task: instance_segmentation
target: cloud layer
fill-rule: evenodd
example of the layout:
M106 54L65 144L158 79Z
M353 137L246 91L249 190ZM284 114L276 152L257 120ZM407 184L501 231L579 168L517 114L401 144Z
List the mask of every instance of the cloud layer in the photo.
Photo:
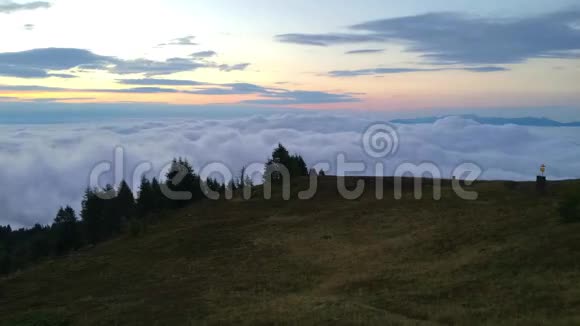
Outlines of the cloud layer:
M133 120L94 124L18 125L0 125L0 212L0 224L31 225L37 222L48 223L60 205L69 204L79 207L82 191L88 184L89 172L100 162L112 160L114 148L120 146L124 149L126 178L132 183L130 171L140 162L151 162L157 172L174 156L187 156L197 169L210 162L224 162L236 172L245 164L264 161L278 142L282 142L293 152L301 152L309 165L328 160L334 168L336 153L345 153L349 161L359 160L370 164L366 174L373 174L372 165L376 161L365 154L360 143L363 130L376 121L354 117L323 114L286 114L282 115L256 116L224 120L199 119L155 121ZM580 178L580 133L578 128L544 128L509 125L499 126L480 124L472 120L455 117L448 117L429 124L413 125L397 125L400 141L398 154L384 161L386 175L391 175L398 163L407 161L418 163L427 160L436 163L447 177L457 164L467 161L475 162L483 168L485 179L533 180L541 163L547 164L550 178Z

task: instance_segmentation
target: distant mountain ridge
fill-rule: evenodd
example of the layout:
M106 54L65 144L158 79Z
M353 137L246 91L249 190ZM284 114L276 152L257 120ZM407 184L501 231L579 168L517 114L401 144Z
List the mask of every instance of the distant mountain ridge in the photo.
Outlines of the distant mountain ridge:
M542 117L543 118L531 117L508 118L496 117L483 117L476 115L469 114L465 115L451 115L439 116L425 117L406 119L394 119L389 122L400 124L428 124L433 123L441 119L449 117L458 117L472 120L481 124L496 125L504 125L511 124L523 126L554 127L580 127L580 122L562 122Z

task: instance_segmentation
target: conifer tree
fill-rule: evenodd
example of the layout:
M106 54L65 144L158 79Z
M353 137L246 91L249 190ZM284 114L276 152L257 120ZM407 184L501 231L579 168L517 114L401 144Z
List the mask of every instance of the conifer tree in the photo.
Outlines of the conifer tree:
M150 181L144 176L141 180L141 183L136 204L137 216L141 218L147 214L152 212L154 207L153 208L154 202L154 195L152 185Z
M5 226L7 227L0 226L0 274L6 274L11 271L10 260L11 253L10 250L10 239L12 231L10 226Z
M163 193L161 189L161 186L159 182L156 178L153 178L151 182L152 198L152 211L154 212L158 212L163 209L167 208L167 199Z
M99 201L102 206L102 210L101 215L102 223L100 231L102 241L120 233L122 225L121 220L121 215L119 205L117 198L118 191L111 185L109 184L103 189L98 192Z
M64 207L66 208L60 208L54 220L53 229L56 234L56 250L58 254L62 254L72 250L76 250L81 246L80 233L78 227L78 223L75 211L69 206ZM40 224L36 228L39 234L41 230Z
M126 182L124 180L120 183L117 195L115 199L116 213L121 221L130 219L134 215L136 206L134 196L132 191Z
M104 201L98 197L97 190L86 188L82 203L81 218L83 223L85 236L88 243L95 244L102 240L105 226L103 217L104 211Z
M204 197L200 182L201 180L198 175L196 175L192 166L187 160L180 158L178 159L173 159L170 169L166 175L166 186L170 191L186 196L182 200L171 198L169 202L171 207L181 207L185 205L189 202L199 200Z

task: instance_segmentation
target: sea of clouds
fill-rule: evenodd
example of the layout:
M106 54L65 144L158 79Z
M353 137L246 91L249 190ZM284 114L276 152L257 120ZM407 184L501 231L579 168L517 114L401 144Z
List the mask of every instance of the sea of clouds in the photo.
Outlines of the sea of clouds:
M280 114L215 120L211 119L123 120L91 124L87 123L16 125L0 125L0 224L10 224L16 227L50 223L59 206L69 204L79 209L83 191L88 186L90 171L102 161L112 161L115 148L123 148L125 177L130 184L134 167L143 162L150 162L155 170L149 175L155 175L175 157L186 157L197 170L211 162L222 162L236 172L249 163L265 161L279 141L292 152L300 153L309 165L321 162L330 162L334 173L337 153L344 153L348 161L359 161L368 163L367 174L374 175L374 164L377 160L365 154L361 142L364 131L376 121L350 115L312 114ZM399 163L404 162L420 163L424 161L434 162L441 170L443 177L450 177L454 167L464 162L474 162L483 169L483 179L534 180L541 164L548 165L548 176L553 179L580 178L580 128L546 128L511 125L497 126L480 124L471 120L455 117L446 117L431 124L395 125L399 135L399 148L395 155L381 161L385 164L384 175L392 175ZM101 183L112 180L112 175L106 174Z

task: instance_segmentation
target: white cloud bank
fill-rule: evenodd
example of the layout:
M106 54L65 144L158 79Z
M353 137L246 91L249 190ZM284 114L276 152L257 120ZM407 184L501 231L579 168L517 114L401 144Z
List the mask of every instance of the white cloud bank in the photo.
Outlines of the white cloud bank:
M375 121L355 117L318 114L288 114L282 115L239 118L228 120L211 120L121 121L98 124L0 125L0 225L29 226L37 222L50 223L59 205L72 204L75 209L79 207L83 190L88 186L90 170L101 161L113 161L113 150L120 145L125 151L125 169L130 177L134 166L143 161L151 162L157 171L175 156L187 157L197 169L212 161L224 162L235 172L248 163L265 161L277 143L281 142L292 152L300 152L309 165L323 161L334 162L337 152L345 153L349 161L359 160L369 163L369 175L375 160L365 155L361 145L362 132ZM447 178L455 166L466 161L476 162L484 171L483 179L533 180L542 162L547 165L550 179L580 178L580 128L545 128L510 125L502 126L484 125L457 117L441 119L434 124L414 125L398 125L400 144L397 154L385 161L385 175L391 175L398 163L405 161L416 163L430 161L437 164Z

